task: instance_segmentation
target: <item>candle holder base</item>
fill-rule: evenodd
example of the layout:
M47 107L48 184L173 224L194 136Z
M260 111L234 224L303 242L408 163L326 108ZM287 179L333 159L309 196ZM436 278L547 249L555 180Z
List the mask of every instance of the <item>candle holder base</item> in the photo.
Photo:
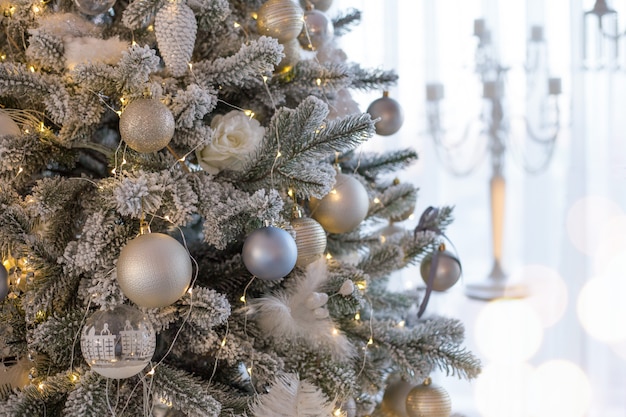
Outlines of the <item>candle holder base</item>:
M503 271L498 262L496 262L492 271L488 277L482 282L467 284L465 287L465 295L470 298L485 301L489 301L501 298L524 298L530 295L530 291L528 287L522 283L511 282Z

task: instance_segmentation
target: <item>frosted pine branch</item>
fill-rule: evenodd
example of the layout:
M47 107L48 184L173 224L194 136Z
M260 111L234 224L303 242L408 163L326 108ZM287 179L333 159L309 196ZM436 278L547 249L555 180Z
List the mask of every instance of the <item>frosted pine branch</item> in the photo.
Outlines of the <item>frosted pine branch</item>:
M135 30L142 29L151 21L152 21L157 11L161 6L164 0L134 0L128 4L122 15L122 22L127 28Z
M106 379L93 371L89 371L82 375L74 390L69 393L65 406L63 410L63 415L67 417L101 417L110 413L109 405L107 403L107 388Z
M334 28L334 35L339 37L349 32L352 28L354 26L359 24L361 20L361 11L354 9L349 9L333 19L332 21Z
M387 71L380 69L365 69L356 64L355 64L350 67L350 72L352 75L352 82L350 86L351 88L368 91L377 90L384 90L396 84L398 77L396 73L392 71Z
M62 39L45 31L35 29L30 31L29 45L26 51L27 56L32 59L39 65L46 68L50 68L56 71L61 71L64 67L65 63L65 59L64 55L65 51L65 47Z
M359 153L358 157L353 157L352 159L342 162L342 166L348 171L356 171L365 178L370 181L374 181L378 176L398 171L406 168L417 161L417 153L412 149L391 151L383 154L363 153Z
M243 86L252 80L261 80L262 76L273 71L275 66L279 63L283 56L282 47L275 38L261 36L260 38L247 44L243 44L238 52L234 55L224 58L219 58L212 62L206 61L202 61L194 64L194 70L195 78L200 84L208 86Z

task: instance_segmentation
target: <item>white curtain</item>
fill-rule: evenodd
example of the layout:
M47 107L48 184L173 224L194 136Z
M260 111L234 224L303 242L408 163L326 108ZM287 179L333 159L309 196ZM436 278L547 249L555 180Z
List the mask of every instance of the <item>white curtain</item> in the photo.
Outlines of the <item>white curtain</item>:
M399 180L411 181L420 187L417 215L429 205L455 205L455 220L447 232L463 265L463 283L433 300L428 312L461 318L467 326L467 345L483 359L486 371L479 379L470 383L439 375L434 379L450 393L454 411L470 417L626 417L626 113L626 70L582 70L582 15L593 6L593 0L420 0L335 0L329 15L353 6L363 12L363 23L339 41L350 59L365 66L396 70L401 78L390 93L404 108L405 121L401 130L393 136L374 138L367 146L371 151L415 147L421 160ZM548 65L551 75L561 78L563 92L559 97L561 128L549 168L533 176L524 171L517 146L507 148L504 174L507 184L503 266L510 276L531 283L532 294L525 303L513 300L488 303L465 298L463 285L486 278L493 264L488 185L491 168L486 157L469 176L455 177L444 166L427 131L425 84L436 81L445 85L441 119L452 135L470 120L478 121L482 92L472 72L475 46L474 19L481 18L488 24L501 62L509 68L506 98L513 114L525 111L524 63L531 26L541 26L548 46ZM397 284L398 289L419 285L419 271L410 269ZM375 92L353 94L363 110L381 94ZM626 3L612 5L626 23ZM404 222L407 229L415 227L417 219Z

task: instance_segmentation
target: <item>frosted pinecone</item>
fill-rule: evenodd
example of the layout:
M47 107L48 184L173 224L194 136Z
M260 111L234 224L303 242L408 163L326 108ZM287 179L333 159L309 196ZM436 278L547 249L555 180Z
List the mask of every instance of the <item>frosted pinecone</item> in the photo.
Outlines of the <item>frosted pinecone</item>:
M174 76L182 76L187 70L193 52L196 36L197 28L197 24L195 16L192 10L185 2L178 0L169 0L157 13L155 21L155 29L158 46L166 66Z

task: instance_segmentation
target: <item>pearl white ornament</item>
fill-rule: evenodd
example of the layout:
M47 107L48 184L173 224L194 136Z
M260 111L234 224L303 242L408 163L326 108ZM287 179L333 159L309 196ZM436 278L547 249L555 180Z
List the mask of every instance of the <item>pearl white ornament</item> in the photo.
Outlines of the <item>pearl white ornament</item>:
M395 380L391 381L385 390L381 405L382 410L388 412L393 415L399 417L407 417L406 406L406 400L408 393L413 389L414 385L400 378L396 378Z
M296 265L303 267L311 263L320 257L325 251L327 244L327 240L326 233L322 226L314 219L306 217L292 219L291 224L296 233L295 239L297 247L298 255Z
M73 0L78 10L83 13L91 16L95 16L103 13L109 10L115 4L116 0Z
M353 230L366 218L369 208L369 198L366 189L358 180L351 176L340 173L336 174L336 182L334 188L324 197L320 200L313 198L310 199L310 205L312 212L312 217L319 222L326 231L330 233L345 233Z
M325 308L320 308L322 307L318 308L313 311L314 315L317 319L324 319L328 317L329 317L329 311Z
M348 279L343 283L338 292L340 294L344 296L348 296L353 294L355 286L352 280Z
M377 99L371 103L366 112L371 115L372 119L376 119L380 118L380 120L375 123L375 129L377 134L383 136L388 136L397 132L402 126L404 118L402 109L397 101L389 97L387 92L385 91L382 98Z
M305 302L306 307L310 309L315 309L321 307L327 303L328 299L328 294L324 293L313 292L312 294L308 296Z
M297 248L295 240L289 233L282 229L271 226L260 228L252 232L246 239L243 246L242 257L244 264L250 273L258 278L265 280L277 280L282 278L288 274L294 268L297 258Z
M437 268L435 275L432 290L441 292L449 289L456 284L461 275L461 264L458 258L453 254L446 250L438 250L438 257ZM420 274L425 283L427 284L432 262L433 254L428 254L422 261L420 267Z
M191 261L187 251L177 240L167 235L159 233L147 233L139 236L129 242L121 251L117 264L117 280L124 295L139 306L147 308L158 308L170 305L180 298L187 290L191 281L193 270Z
M7 135L11 135L15 136L21 134L21 131L19 127L11 117L4 111L0 109L0 136Z
M166 147L173 137L175 130L175 120L170 110L162 103L158 100L154 99L137 99L129 104L121 114L119 124L119 128L121 137L131 149L141 153L149 153L158 151Z
M141 311L126 305L120 305L110 310L94 312L86 321L81 334L81 349L83 356L91 369L105 377L119 379L131 377L142 371L152 358L156 347L156 334L151 324Z
M298 38L299 41L303 48L309 50L316 50L334 38L334 28L330 19L323 12L313 9L311 10L307 10L304 14L304 27Z
M5 299L9 292L9 276L8 272L4 266L0 264L0 302Z

